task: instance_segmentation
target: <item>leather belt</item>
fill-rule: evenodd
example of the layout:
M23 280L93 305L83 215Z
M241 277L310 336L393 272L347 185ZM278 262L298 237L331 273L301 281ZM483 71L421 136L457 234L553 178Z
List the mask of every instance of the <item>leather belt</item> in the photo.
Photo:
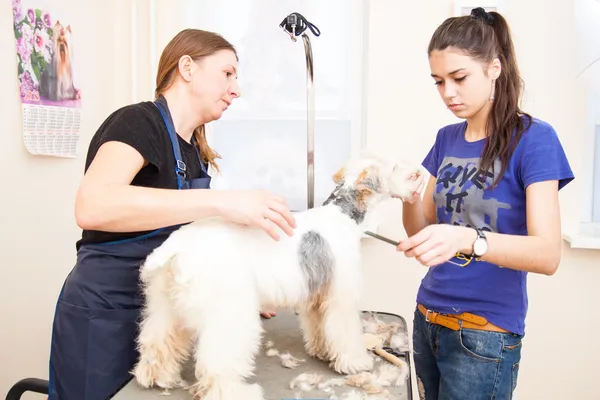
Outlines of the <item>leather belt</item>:
M444 314L429 310L421 304L418 304L418 309L425 317L428 322L446 327L456 331L462 328L508 333L508 331L488 322L486 318L484 317L469 313L455 314Z

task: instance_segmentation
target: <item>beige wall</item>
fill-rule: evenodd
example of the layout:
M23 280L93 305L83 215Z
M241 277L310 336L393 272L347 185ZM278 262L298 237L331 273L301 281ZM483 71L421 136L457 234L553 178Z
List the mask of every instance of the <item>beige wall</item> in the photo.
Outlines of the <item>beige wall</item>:
M10 11L7 5L0 17L0 59L11 60L0 64L0 87L5 88L0 115L4 127L0 142L0 180L3 194L0 222L3 231L0 248L6 257L0 272L0 281L4 286L0 293L0 399L11 384L25 376L47 377L48 350L55 299L65 276L73 265L75 254L74 243L80 234L73 217L73 199L83 168L87 143L103 119L116 107L149 95L151 77L146 62L139 62L132 77L129 0L95 2L92 15L83 9L82 1L56 0L56 7L68 7L72 13L84 108L80 153L77 159L58 159L30 156L22 145L20 107L17 96L14 44ZM451 11L450 2L430 0L412 3L389 0L371 1L370 10L367 142L370 148L419 162L428 150L439 127L453 120L439 99L430 78L425 51L429 37L435 28ZM600 251L570 249L566 243L560 268L554 277L529 276L530 310L517 393L519 399L591 399L597 397L595 379L600 349L593 335L600 327L594 314L600 303L593 290L600 279ZM519 60L527 88L525 109L555 125L577 176L582 176L584 148L583 98L571 64L574 52L572 1L562 0L549 8L544 0L506 0L506 14L513 28ZM364 303L365 308L398 313L411 322L417 286L426 269L410 260L406 260L387 244L366 240L365 247L368 291ZM560 196L565 228L574 229L578 226L585 185L576 179ZM402 238L401 206L394 201L383 205L379 211L386 219L380 231L393 237ZM156 39L159 46L175 31L171 22L178 14L162 0L158 0L160 22ZM139 1L139 56L142 61L149 59L145 1ZM138 85L133 94L132 82Z
M0 116L3 126L0 142L0 175L2 197L0 215L2 234L0 249L5 258L0 269L0 281L3 287L0 293L0 398L4 397L11 384L24 377L30 376L48 378L47 365L52 319L56 297L66 275L74 264L75 254L74 242L81 236L75 222L73 208L75 192L84 167L86 148L92 134L107 115L115 108L129 101L129 51L121 37L128 35L129 13L115 6L126 2L108 1L95 4L91 12L84 9L89 3L72 0L62 0L49 10L63 13L67 10L72 19L74 47L78 63L77 74L83 96L82 134L79 156L75 159L41 157L30 155L22 144L21 113L16 76L15 49L10 2L4 2L0 17L0 85L3 89L2 104Z

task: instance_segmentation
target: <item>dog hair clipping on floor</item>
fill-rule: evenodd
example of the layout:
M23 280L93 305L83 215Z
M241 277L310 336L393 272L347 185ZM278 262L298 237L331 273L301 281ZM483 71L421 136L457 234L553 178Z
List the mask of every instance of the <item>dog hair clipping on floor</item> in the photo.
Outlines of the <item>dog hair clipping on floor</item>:
M292 369L298 367L301 362L305 362L305 360L303 359L299 359L293 356L288 352L279 355L283 367Z
M339 400L393 400L393 398L389 391L385 391L380 394L367 394L363 392L360 392L356 390L352 390L346 393L340 397L339 396Z
M343 386L345 383L345 378L333 378L326 381L322 382L317 385L317 388L324 391L328 393L333 390L334 386L335 387Z
M355 390L351 390L353 391L348 392L341 397L340 400L364 400L364 396L359 392Z
M391 337L389 345L393 350L398 351L407 351L409 350L407 338L406 334L402 332L398 332Z
M368 313L368 316L362 320L363 332L366 333L370 333L378 336L382 338L384 346L388 346L399 351L405 351L407 348L407 340L406 335L400 331L401 326L398 322L386 323L372 313Z
M378 382L377 376L369 372L363 372L347 376L346 381L345 380L346 385L355 387L363 389L367 393L371 394L378 393L382 393L384 390L382 386Z
M401 367L396 366L388 363L384 363L379 366L377 382L383 386L394 386L398 387L404 385L408 376L409 372L408 364L406 364Z
M399 367L385 362L380 365L376 373L366 372L362 372L358 374L348 375L345 382L346 385L362 389L369 394L378 394L388 392L384 387L394 386L398 387L404 385L409 373L408 364Z
M269 348L266 353L267 356L270 357L279 356L279 352L278 350L273 348Z
M290 384L290 389L300 388L303 391L309 391L314 389L319 383L323 382L323 376L319 374L313 373L302 373L292 380Z

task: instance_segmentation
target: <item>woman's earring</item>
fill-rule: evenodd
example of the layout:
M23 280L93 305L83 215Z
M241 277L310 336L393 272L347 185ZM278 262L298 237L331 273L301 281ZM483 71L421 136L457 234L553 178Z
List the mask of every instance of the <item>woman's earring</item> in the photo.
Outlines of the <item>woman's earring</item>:
M495 89L495 80L496 79L492 80L492 86L490 98L490 102L493 102L494 101Z

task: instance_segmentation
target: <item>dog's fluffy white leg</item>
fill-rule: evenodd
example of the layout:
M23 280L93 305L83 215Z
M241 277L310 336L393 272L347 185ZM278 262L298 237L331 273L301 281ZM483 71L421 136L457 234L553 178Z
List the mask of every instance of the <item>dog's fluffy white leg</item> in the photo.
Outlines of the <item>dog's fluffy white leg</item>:
M362 323L360 317L359 302L362 291L360 269L360 256L356 255L354 259L347 257L352 255L348 253L344 259L340 259L339 263L347 263L342 266L338 264L334 281L325 304L323 325L325 337L326 351L329 355L331 366L337 372L347 374L353 374L363 371L367 371L373 369L373 359L367 351L362 334Z
M247 384L244 379L253 375L255 357L259 350L263 331L259 312L260 306L258 297L249 283L247 276L231 277L227 285L221 284L218 294L211 292L215 297L212 301L198 302L194 301L186 302L190 308L185 313L188 319L187 324L194 326L199 333L195 356L195 373L197 382L191 389L192 394L204 400L264 400L262 388L257 384ZM198 305L202 305L202 308L194 309ZM215 307L215 301L220 306Z
M362 336L359 312L356 308L350 307L344 301L334 300L329 304L325 313L324 325L328 352L330 356L332 368L339 373L352 374L373 369L373 359L366 350L365 343Z
M144 288L146 299L140 331L137 341L140 357L139 361L132 372L141 386L145 387L158 386L164 388L171 388L184 385L181 379L181 365L189 355L190 343L189 333L179 322L169 300L168 294L173 283L172 267L168 265L163 268L152 272L153 279L148 281Z
M262 387L258 384L249 384L239 380L234 380L218 378L209 383L206 379L204 383L199 382L192 387L191 392L195 400L234 400L238 399L253 400L265 400ZM208 384L211 386L202 387L201 384Z
M323 328L323 321L324 317L323 310L323 304L316 299L302 306L300 309L300 325L303 335L306 350L308 355L325 361L329 361L329 356L326 351L327 349L325 342L325 332Z

